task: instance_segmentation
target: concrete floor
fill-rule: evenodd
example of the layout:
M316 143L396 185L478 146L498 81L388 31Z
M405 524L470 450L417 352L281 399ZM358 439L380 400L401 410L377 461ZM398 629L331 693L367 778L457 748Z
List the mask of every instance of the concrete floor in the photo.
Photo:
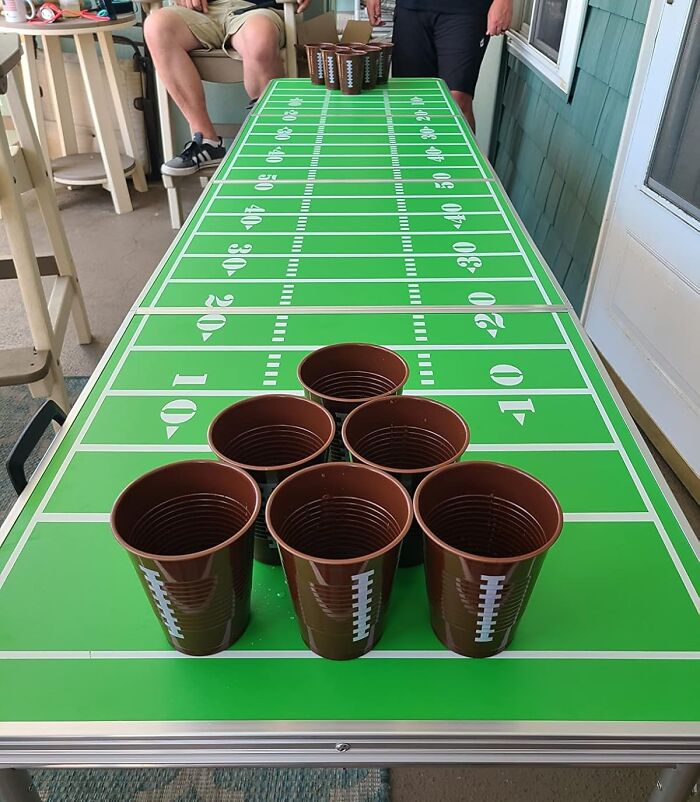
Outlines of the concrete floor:
M148 278L160 261L175 233L170 227L164 193L161 187L152 187L147 194L133 193L134 213L120 216L114 214L109 195L101 188L59 189L58 196L63 219L73 251L95 336L94 342L88 347L79 347L71 330L68 335L62 357L65 375L89 375ZM654 788L655 768L616 768L422 767L392 769L392 799L396 802L509 802L513 800L552 802L642 802ZM22 308L15 282L7 281L0 284L0 346L28 344L27 325L18 312ZM700 509L661 458L656 457L666 478L696 533L700 532ZM38 253L46 252L45 240L36 210L29 201L30 216ZM193 181L184 188L185 208L189 210L201 190L197 181ZM8 252L0 222L0 255Z
M143 194L132 192L134 212L124 215L115 215L109 193L99 187L88 187L71 190L62 187L56 188L59 206L78 272L94 335L93 343L87 347L79 346L70 325L61 359L65 376L90 375L139 293L165 253L176 233L170 226L164 190L158 186ZM31 343L25 317L17 312L23 309L16 281L4 281L0 287L0 318L3 322L0 338L0 347L27 345ZM50 253L41 216L33 198L29 195L25 198L37 254ZM185 208L188 212L201 191L198 181L187 184L183 192ZM0 221L0 255L8 254L3 225ZM54 279L45 278L45 288L50 289Z

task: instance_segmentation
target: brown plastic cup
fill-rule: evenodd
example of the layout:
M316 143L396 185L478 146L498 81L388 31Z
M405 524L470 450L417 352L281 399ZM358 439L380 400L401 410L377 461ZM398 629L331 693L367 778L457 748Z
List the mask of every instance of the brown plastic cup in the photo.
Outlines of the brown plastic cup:
M524 611L547 552L562 531L563 515L557 499L543 483L526 473L510 466L489 462L461 462L435 471L420 483L414 497L414 508L417 521L425 533L425 568L432 626L437 636L448 649L466 656L485 657L499 653L508 646Z
M393 477L369 466L346 463L329 463L304 469L282 482L271 495L266 512L268 527L278 544L286 577L303 640L317 654L330 659L343 660L358 657L372 649L381 637L402 541L412 521L411 502L407 492Z
M369 45L379 47L381 51L381 55L378 66L377 80L377 84L385 84L388 82L394 45L390 42L371 41Z
M323 60L321 52L323 48L335 49L335 45L331 43L312 43L305 46L310 78L312 84L320 85L325 84L323 68Z
M371 89L376 86L379 66L382 51L379 47L372 45L366 45L363 49L365 54L364 58L363 75L363 89Z
M331 414L321 406L301 397L281 394L253 397L239 402L223 410L209 426L208 438L211 449L221 460L245 470L254 478L261 492L262 504L253 528L255 539L254 555L256 560L267 564L280 565L277 545L268 532L265 520L265 507L270 494L281 481L301 468L326 461L329 447L335 436L335 423Z
M348 415L342 427L342 439L353 460L367 464L385 471L397 478L412 496L421 481L434 470L457 461L466 450L470 435L468 425L460 415L446 405L426 398L411 396L397 396L374 399L357 408ZM423 533L415 520L402 545L400 567L414 566L423 562Z
M355 49L351 49L347 52L337 49L336 55L341 92L346 95L357 95L361 93L363 84L364 63L365 53L363 50Z
M336 57L337 45L328 44L330 45L322 45L320 48L322 56L323 66L324 82L327 89L334 90L338 90L340 87Z
M190 655L205 655L225 650L241 636L249 620L252 577L253 540L252 526L260 507L260 492L253 479L240 469L220 462L201 460L174 463L155 469L132 482L117 499L111 515L112 528L117 541L127 550L144 589L169 641L177 650Z
M324 347L312 352L303 359L298 368L298 377L307 397L328 409L334 416L337 429L336 436L331 446L330 457L331 461L349 461L349 454L343 443L340 431L345 418L352 410L375 397L400 394L408 378L409 370L407 363L396 353L380 346L361 343L341 343Z

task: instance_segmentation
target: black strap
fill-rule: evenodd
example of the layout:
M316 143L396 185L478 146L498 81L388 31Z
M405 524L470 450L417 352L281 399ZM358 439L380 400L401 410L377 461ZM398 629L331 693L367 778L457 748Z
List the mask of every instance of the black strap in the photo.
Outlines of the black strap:
M250 3L251 1L254 5L234 11L232 15L236 16L244 14L257 8L271 8L280 10L283 8L274 0L249 0Z
M62 426L66 419L66 415L54 400L48 399L35 414L20 436L6 461L6 468L11 482L18 495L25 489L28 483L25 473L25 463L39 442L50 423L55 421Z

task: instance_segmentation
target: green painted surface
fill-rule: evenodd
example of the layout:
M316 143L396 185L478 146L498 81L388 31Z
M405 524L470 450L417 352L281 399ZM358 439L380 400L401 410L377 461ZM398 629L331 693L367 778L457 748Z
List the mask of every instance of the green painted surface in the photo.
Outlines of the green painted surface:
M361 715L364 720L503 720L566 720L607 721L613 712L617 721L629 720L693 722L698 718L697 700L680 691L697 685L697 667L690 661L540 660L441 661L406 659L401 666L406 681L397 686L396 660L365 659L351 663L329 663L320 659L277 661L268 659L226 660L131 660L55 661L49 670L40 661L25 661L22 666L22 684L33 689L31 709L17 690L16 666L6 662L0 665L0 681L16 690L3 701L3 715L10 720L41 720L50 709L58 720L123 720L129 710L140 720L161 720L165 713L176 721L257 720L326 720L331 712L334 721L352 720ZM264 706L256 689L263 689L267 701L282 680L286 690L274 693L274 705ZM150 690L134 699L134 689L146 686ZM583 701L572 709L572 692Z
M613 532L605 531L597 524L570 523L550 556L512 648L542 650L622 649L679 650L696 648L696 614L686 595L678 593L665 597L661 587L674 584L674 569L652 524L620 524ZM161 650L163 635L144 595L133 592L133 567L116 542L107 524L39 524L3 591L0 607L3 621L13 610L11 631L2 634L6 649L32 650L39 639L46 650ZM280 569L256 563L252 622L233 650L297 650L303 648ZM421 567L400 572L392 597L390 623L377 651L442 649L430 627ZM45 605L39 601L27 604L26 585L40 582L52 599L52 612L63 626L47 629ZM84 563L76 561L65 565L61 573L55 570L67 548L84 555L84 562L107 567L84 578ZM628 623L620 633L618 626L602 627L599 633L591 623L605 621L611 598L616 600L617 616ZM60 592L66 586L79 587L92 600L87 609L82 594ZM599 555L603 548L611 558L601 566ZM678 624L673 627L663 627L670 617ZM114 599L119 599L119 615L114 614ZM566 594L561 593L562 582L569 588ZM621 583L627 591L618 595Z
M494 156L494 165L517 211L575 308L581 309L600 228L650 0L611 2L607 0L589 0L571 93L568 98L512 55L508 56L505 66L505 82Z
M699 677L700 637L697 614L698 561L620 413L570 313L549 305L563 302L500 192L489 180L403 180L403 156L388 182L314 182L309 151L302 183L238 179L239 141L201 202L126 328L0 548L0 680L14 691L0 696L0 717L6 720L370 719L692 721L700 715L700 702L687 690ZM394 590L386 633L373 657L342 665L305 656L280 569L255 564L252 623L226 659L181 658L169 650L128 560L110 533L108 514L120 490L139 474L170 461L211 457L206 445L206 427L220 409L255 392L300 392L295 369L301 357L320 345L359 338L393 347L407 359L412 374L405 390L449 403L469 421L472 438L465 460L490 459L522 467L543 479L559 497L567 518L563 534L549 555L512 647L504 657L480 661L448 657L429 627L422 568L400 570ZM313 117L326 96L302 82L284 82L267 95L283 116L290 97L310 98ZM246 128L252 139L268 112L263 104ZM428 96L436 81L397 85ZM451 105L435 102L436 117L450 121ZM334 95L328 106L353 109L349 101ZM281 684L294 692L258 692ZM508 233L472 233L488 226ZM431 694L415 693L430 681ZM462 211L441 208L459 201Z

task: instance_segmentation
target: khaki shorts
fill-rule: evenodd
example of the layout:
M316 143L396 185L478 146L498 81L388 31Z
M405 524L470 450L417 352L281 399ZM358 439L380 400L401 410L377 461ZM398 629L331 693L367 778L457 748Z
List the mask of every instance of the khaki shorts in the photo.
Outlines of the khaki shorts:
M284 46L285 34L283 20L281 14L270 8L257 8L251 3L244 0L217 0L209 3L207 15L202 13L182 6L170 6L169 9L179 14L192 33L199 41L205 49L210 50L221 48L230 56L232 52L226 47L231 37L235 34L254 16L265 16L276 26L278 33L279 48ZM246 8L251 8L251 10L241 14L234 13Z

